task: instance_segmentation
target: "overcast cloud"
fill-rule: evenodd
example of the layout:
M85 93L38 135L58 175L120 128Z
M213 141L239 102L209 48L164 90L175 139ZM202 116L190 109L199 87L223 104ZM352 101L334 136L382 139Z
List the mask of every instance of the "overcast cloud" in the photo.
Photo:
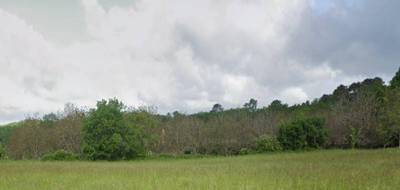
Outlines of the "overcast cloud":
M274 98L292 104L320 97L324 93L329 93L337 86L370 77L379 76L388 81L399 66L400 50L400 1L394 0L286 0L146 0L120 0L115 2L91 0L52 1L46 0L31 2L20 0L0 0L0 123L22 119L27 114L48 112L60 110L66 102L71 102L81 106L93 106L98 99L116 97L133 106L144 105L155 105L162 114L176 110L188 113L208 110L217 102L228 108L240 106L251 98L256 98L262 106L268 105Z

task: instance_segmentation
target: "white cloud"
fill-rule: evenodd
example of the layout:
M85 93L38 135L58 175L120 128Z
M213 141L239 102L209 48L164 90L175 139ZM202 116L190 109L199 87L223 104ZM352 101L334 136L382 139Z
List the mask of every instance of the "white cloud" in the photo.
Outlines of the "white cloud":
M337 67L344 64L336 55L345 55L356 64L360 62L366 54L363 50L368 50L369 59L373 59L377 50L373 43L354 42L339 50L328 38L319 40L326 41L328 45L315 43L308 25L317 28L311 21L320 19L312 17L309 0L295 0L291 1L273 0L266 1L262 0L247 1L243 0L205 0L201 1L189 0L165 0L138 1L132 6L122 6L105 9L95 0L81 0L88 39L61 46L56 45L24 20L0 9L0 52L0 84L2 88L0 95L0 122L20 118L27 113L38 112L42 113L61 109L64 103L71 102L81 105L93 106L96 100L103 98L117 97L130 105L157 105L161 112L178 110L188 112L207 110L215 103L222 103L226 108L240 106L250 98L257 98L261 105L268 105L273 99L280 98L289 103L298 103L330 91L341 82L346 82L356 77L347 73L346 67ZM364 77L364 73L359 73L356 78ZM321 15L330 13L327 8ZM329 49L336 54L326 53Z
M291 87L282 91L281 95L281 99L285 102L289 103L290 104L298 104L304 102L309 99L309 97L305 91L301 88L297 87Z

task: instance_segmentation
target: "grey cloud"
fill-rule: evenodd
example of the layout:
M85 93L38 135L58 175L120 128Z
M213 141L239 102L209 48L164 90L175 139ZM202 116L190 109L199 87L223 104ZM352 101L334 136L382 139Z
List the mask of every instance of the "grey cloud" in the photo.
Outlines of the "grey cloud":
M342 1L332 1L334 6L321 14L316 14L309 10L302 16L302 26L293 34L289 46L288 55L306 64L319 64L322 62L328 62L334 68L339 69L349 75L361 75L370 76L385 73L393 73L399 65L400 55L398 52L400 48L400 23L398 22L400 2L395 0L387 0L379 1L368 0L364 1L356 1L355 6L349 6Z

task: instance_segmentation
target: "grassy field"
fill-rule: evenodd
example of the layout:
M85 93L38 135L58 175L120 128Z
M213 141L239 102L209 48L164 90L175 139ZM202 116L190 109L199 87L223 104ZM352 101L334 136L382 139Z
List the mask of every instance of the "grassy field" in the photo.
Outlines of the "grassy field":
M231 190L238 189L305 190L335 190L348 189L371 190L400 189L400 150L393 149L385 150L334 150L297 153L284 153L265 155L253 155L247 156L165 160L150 160L126 162L51 162L29 161L0 161L0 190L46 190L50 189L59 190L97 190L136 189L140 190L151 189L169 190L186 189L222 189Z

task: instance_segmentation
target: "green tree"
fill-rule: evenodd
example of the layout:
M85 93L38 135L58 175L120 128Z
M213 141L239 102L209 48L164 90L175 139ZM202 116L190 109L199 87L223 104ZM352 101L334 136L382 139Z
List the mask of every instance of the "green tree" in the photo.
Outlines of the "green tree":
M390 82L390 87L393 88L400 88L400 68L396 73L392 80Z
M159 119L157 119L155 112L152 112L146 109L141 109L137 110L134 110L125 114L125 119L128 125L129 125L136 140L135 147L136 147L136 151L142 154L147 153L146 151L154 148L159 137L157 135L155 131L156 128L159 124Z
M44 126L53 127L58 120L59 120L58 116L54 113L49 113L51 114L47 114L43 116L42 121L42 122Z
M386 89L384 98L380 99L383 105L381 109L381 118L382 122L381 123L383 126L381 131L383 135L384 146L394 146L398 145L400 149L400 68L392 79L388 88Z
M320 148L324 146L326 142L327 136L327 131L324 126L325 121L321 118L305 118L297 119L291 122L282 124L279 130L278 139L284 149L289 150L296 150L310 148Z
M270 105L269 104L268 109L275 112L282 111L286 110L288 107L288 105L287 104L283 104L280 100L275 100L273 101L272 101Z
M257 110L257 100L256 100L252 98L251 98L248 103L246 103L244 104L244 108L249 110L249 111L253 112Z
M383 129L383 136L385 142L385 146L393 146L398 145L400 149L400 87L398 88L393 88L388 90L387 97L385 100L383 117L382 118L382 122L384 126Z
M125 106L124 104L116 99L98 101L96 109L92 109L89 113L83 128L83 152L86 157L91 160L118 160L122 159L125 160L134 158L142 154L143 148L139 138L141 136L137 134L138 130L135 130L134 126L130 126L125 122L123 110Z
M213 113L223 112L224 110L224 109L221 104L215 104L210 112Z

